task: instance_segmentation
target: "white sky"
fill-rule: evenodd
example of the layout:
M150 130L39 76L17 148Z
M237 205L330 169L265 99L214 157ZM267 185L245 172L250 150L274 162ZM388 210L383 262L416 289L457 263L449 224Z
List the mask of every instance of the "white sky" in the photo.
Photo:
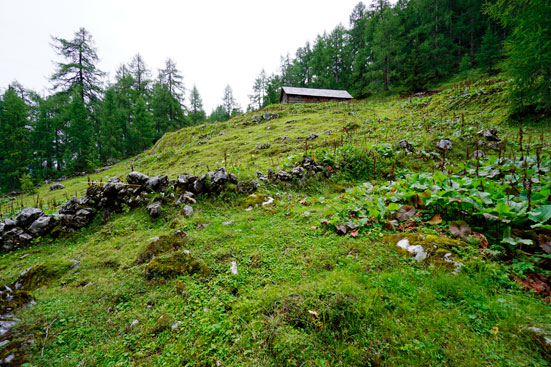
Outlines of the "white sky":
M54 61L61 61L51 47L51 36L70 39L80 27L85 27L93 36L100 60L99 68L108 73L112 80L119 65L130 61L137 52L141 53L154 77L168 56L175 61L184 78L185 87L189 89L196 83L207 113L221 103L224 87L229 84L242 108L246 109L254 80L263 68L269 73L278 71L280 56L289 53L293 56L296 49L325 31L330 31L340 23L348 27L350 14L359 0L281 0L277 1L245 0L226 1L176 0L0 0L0 89L4 90L11 81L18 80L24 87L45 93L50 86L48 78L54 71ZM363 1L370 5L370 0Z

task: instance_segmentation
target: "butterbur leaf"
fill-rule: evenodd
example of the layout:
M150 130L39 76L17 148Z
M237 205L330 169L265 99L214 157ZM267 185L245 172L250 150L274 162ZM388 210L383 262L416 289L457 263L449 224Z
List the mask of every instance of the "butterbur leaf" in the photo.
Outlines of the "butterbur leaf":
M529 219L537 223L543 224L548 221L551 217L551 205L543 205L533 210L529 213Z
M414 216L415 212L415 208L411 206L407 205L403 205L398 211L396 215L397 219L401 221L406 221L410 219Z
M450 223L449 228L450 232L455 236L460 238L465 239L472 233L471 229L467 223L463 221L455 221Z
M437 225L442 223L442 218L441 214L436 214L428 223L432 225Z

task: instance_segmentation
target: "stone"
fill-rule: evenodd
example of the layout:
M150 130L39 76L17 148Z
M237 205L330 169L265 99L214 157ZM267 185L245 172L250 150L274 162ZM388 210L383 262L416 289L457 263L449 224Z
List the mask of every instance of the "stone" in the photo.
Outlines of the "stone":
M285 136L281 138L281 142L285 144L290 143L291 143L292 139L290 137L286 136Z
M35 220L29 227L29 231L32 235L37 236L42 236L50 232L51 229L56 225L57 221L52 217L44 215Z
M133 171L128 174L126 178L127 183L133 185L138 185L140 186L146 183L149 178L150 177L142 173L135 171Z
M154 176L149 178L145 183L143 186L147 189L151 191L159 192L163 192L166 191L169 186L169 183L168 176L164 175L157 175L159 176Z
M231 273L234 275L238 275L237 263L236 261L232 261L231 264Z
M405 139L403 139L399 141L399 146L400 148L409 152L413 152L414 148L414 146L412 143Z
M447 151L451 150L453 146L452 140L447 138L441 140L436 143L436 146L442 150Z
M460 247L470 246L466 242L438 236L434 235L418 233L413 233L403 234L404 233L385 236L382 241L396 245L401 250L413 255L416 261L420 262L425 261L429 261L434 264L440 265L452 271L453 274L456 274L462 269L463 265L456 253Z
M49 188L50 191L61 190L65 188L65 186L61 184L57 183L52 185Z
M182 210L183 215L187 218L191 217L194 213L194 211L192 207L186 204Z
M229 176L225 168L223 167L211 172L209 172L209 176L210 182L214 185L219 187L223 185L229 180Z
M26 228L33 222L40 217L44 215L43 211L37 208L30 207L22 210L16 218L15 221L17 226L21 228Z
M207 187L206 181L208 176L205 174L200 177L194 182L192 191L197 194L203 193L206 191Z
M473 154L472 158L475 159L479 158L480 159L484 159L486 158L486 154L481 150L476 150Z
M235 221L232 220L228 221L222 222L222 225L227 226L228 226L234 223L234 222Z
M253 123L257 124L261 122L262 119L261 116L255 115L253 118Z
M307 140L313 140L319 137L317 136L319 135L314 134L316 133L311 133L307 138Z
M196 198L195 200L194 195L192 192L186 191L184 194L180 195L179 199L177 200L175 204L177 205L186 204L196 204Z
M16 224L14 220L7 218L4 221L5 228L3 229L6 231L11 229L16 226Z
M331 135L332 134L332 130L326 130L325 133L327 135Z
M75 214L79 207L79 203L78 199L74 196L62 206L59 211L59 214Z
M290 174L285 171L282 170L276 173L276 179L280 181L290 181L292 180L292 176Z
M8 231L4 232L2 236L2 241L0 241L0 252L6 252L11 251L21 246L26 244L32 240L32 236L26 233L20 228L13 228Z
M271 119L272 118L271 114L268 113L264 113L262 116L263 119L267 121Z
M294 176L299 177L299 178L304 176L305 172L305 171L303 167L296 167L292 169L290 173Z
M196 180L197 180L197 176L186 174L179 174L176 182L176 186L180 189L185 190L189 190L193 189L193 186Z
M154 202L147 207L147 209L149 213L152 218L156 218L160 216L161 214L162 206L161 202L155 201L157 202Z
M182 322L181 321L178 321L174 322L171 326L171 331L176 331L182 324Z
M497 129L492 128L490 129L485 129L478 132L478 134L484 137L487 141L500 142L501 140L497 135L498 132Z
M271 145L268 143L259 143L257 144L256 145L256 149L266 149L270 148Z

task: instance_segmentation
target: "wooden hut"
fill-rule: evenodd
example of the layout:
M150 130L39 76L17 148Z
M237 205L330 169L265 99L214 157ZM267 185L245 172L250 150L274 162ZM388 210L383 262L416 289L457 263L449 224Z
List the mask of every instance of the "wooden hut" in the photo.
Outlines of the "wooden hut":
M309 88L282 87L280 94L280 103L313 103L333 101L348 101L354 98L346 91L344 90L315 89Z

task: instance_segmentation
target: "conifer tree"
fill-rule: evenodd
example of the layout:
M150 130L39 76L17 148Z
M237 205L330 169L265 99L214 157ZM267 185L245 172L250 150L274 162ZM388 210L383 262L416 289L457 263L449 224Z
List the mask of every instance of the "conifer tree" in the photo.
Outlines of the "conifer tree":
M12 88L8 88L3 95L2 102L0 105L0 188L4 190L12 190L20 188L20 178L27 173L27 167L29 156L28 145L30 141L30 133L27 128L28 120L28 107Z
M73 91L70 104L68 108L67 115L68 124L66 132L67 146L65 154L65 158L68 166L71 171L85 171L94 167L96 163L96 155L95 142L91 138L93 135L93 129L89 120L89 115L83 101L80 97L82 92L78 88Z
M152 143L154 134L152 126L151 117L146 104L144 98L139 96L133 111L133 119L131 129L131 138L132 136L131 145L132 153L136 153L140 152L146 148Z
M490 26L488 26L487 30L482 39L480 50L476 56L476 60L479 67L486 71L492 72L495 64L500 60L501 56L501 43L498 36L493 32Z
M192 124L196 124L206 119L206 115L203 109L203 103L197 87L194 85L191 91L189 99L190 104L188 117L191 119Z
M65 59L65 61L57 63L57 70L51 77L54 90L62 90L70 94L77 90L84 104L97 99L101 89L101 79L105 74L98 69L96 65L99 61L92 37L88 31L84 28L80 28L75 34L72 40L54 37L54 42L53 46L57 53Z

